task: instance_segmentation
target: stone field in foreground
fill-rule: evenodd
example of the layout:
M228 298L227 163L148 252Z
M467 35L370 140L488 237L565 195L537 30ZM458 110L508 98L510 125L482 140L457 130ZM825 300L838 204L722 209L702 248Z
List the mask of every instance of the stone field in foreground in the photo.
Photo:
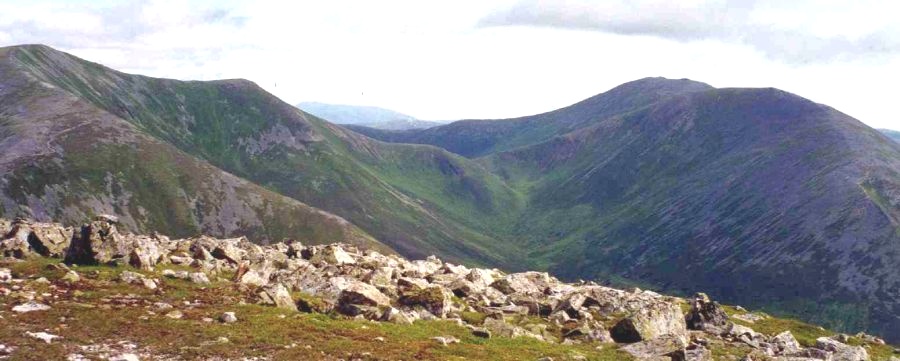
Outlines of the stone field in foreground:
M186 239L119 233L114 216L101 216L79 228L67 228L57 224L0 220L0 301L0 359L106 359L110 360L255 359L411 360L415 359L582 360L899 360L898 351L877 337L862 334L847 336L802 323L717 304L701 293L688 300L638 289L620 290L588 282L564 283L542 272L512 273L450 264L433 257L414 261L344 244L304 245L296 241L257 246L244 238L218 239L204 236Z

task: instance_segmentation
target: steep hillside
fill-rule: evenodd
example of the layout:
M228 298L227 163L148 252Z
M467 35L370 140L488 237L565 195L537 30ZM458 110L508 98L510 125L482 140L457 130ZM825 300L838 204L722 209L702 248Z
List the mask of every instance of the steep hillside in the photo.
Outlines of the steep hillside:
M149 231L165 229L178 236L196 235L202 232L223 236L245 234L259 241L277 241L283 238L298 238L318 243L347 239L357 243L376 246L377 242L365 232L339 217L270 191L220 170L181 151L170 145L147 136L122 119L31 75L17 58L26 48L2 48L0 54L0 190L0 214L7 217L23 216L44 220L53 219L72 224L98 213L113 213L119 215L124 226L133 231Z
M532 244L533 255L559 274L574 277L624 277L686 293L703 287L721 299L796 314L841 328L875 330L894 337L900 334L897 328L900 305L900 209L900 147L877 132L832 109L774 89L724 89L675 97L645 109L608 119L594 125L538 145L488 157L501 174L514 175L517 182L533 194L527 214L520 221L516 236Z
M433 127L443 124L438 122L420 120L408 115L387 109L377 107L333 104L314 102L304 102L295 105L300 109L308 113L337 124L366 126L377 129L392 130L420 129Z
M421 256L436 253L452 258L484 263L517 264L515 255L504 251L507 245L492 236L521 206L518 196L497 177L473 162L443 150L428 146L401 146L377 142L304 113L274 97L248 80L228 80L207 82L167 80L121 73L42 46L27 46L7 50L18 69L29 76L58 88L131 125L142 133L176 147L181 151L281 194L343 217L403 254ZM85 139L103 137L103 133L91 133Z

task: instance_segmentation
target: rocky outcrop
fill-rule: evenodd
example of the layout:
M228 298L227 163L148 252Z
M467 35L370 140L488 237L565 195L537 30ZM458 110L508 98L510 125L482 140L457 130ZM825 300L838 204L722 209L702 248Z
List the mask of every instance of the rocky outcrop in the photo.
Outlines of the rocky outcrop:
M629 343L655 339L661 336L672 336L686 342L687 334L684 317L679 306L671 302L653 302L646 305L617 323L610 331L613 339L619 342Z
M117 219L111 216L98 216L90 223L82 226L80 230L73 235L70 245L65 255L65 262L73 264L106 264L126 257L130 252L123 237L119 234L116 227Z
M830 338L822 337L816 339L816 347L823 350L828 351L833 353L832 361L864 361L869 359L867 351L862 346L851 346Z
M703 293L697 293L691 303L691 309L686 318L686 324L689 329L696 330L710 330L714 332L720 332L722 328L728 324L728 317L724 310L715 302L711 301L709 297Z
M4 220L0 227L0 254L9 257L21 258L30 256L61 257L65 252L71 238L72 230L57 224L33 222L23 219L17 219L12 222Z

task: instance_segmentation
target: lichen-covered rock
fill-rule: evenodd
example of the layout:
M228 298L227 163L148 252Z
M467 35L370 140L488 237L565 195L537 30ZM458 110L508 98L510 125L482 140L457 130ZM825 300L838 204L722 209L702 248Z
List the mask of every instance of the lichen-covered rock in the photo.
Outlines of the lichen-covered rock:
M32 222L24 219L17 219L13 222L8 223L10 228L0 234L0 254L8 257L23 258L32 256L59 257L63 256L72 236L72 230L57 224Z
M800 351L801 347L799 343L790 331L785 331L771 338L770 342L774 347L776 353L782 355L791 355L796 353Z
M327 245L310 258L310 262L316 263L319 262L323 262L335 265L354 264L355 262L354 258L339 245Z
M298 311L297 305L292 298L290 293L286 287L280 283L264 287L260 292L260 297L264 304L268 304L275 305L276 307L292 311Z
M218 245L211 251L211 255L216 258L225 260L231 263L236 265L240 263L244 258L247 252L239 248L230 242L223 241Z
M491 286L507 295L515 293L530 295L538 295L543 294L544 290L554 281L546 272L524 272L509 275L492 283Z
M160 261L162 254L157 241L144 237L132 237L131 244L132 249L129 255L129 263L131 266L145 270L152 270Z
M341 291L337 303L337 309L341 312L346 314L355 315L360 314L361 309L360 306L369 307L385 307L390 306L390 299L373 286L359 281L354 281Z
M830 338L824 337L816 338L816 348L831 352L833 353L832 358L833 361L866 361L870 359L867 352L862 346L851 346Z
M674 335L667 335L651 339L630 344L621 348L622 351L626 352L639 360L660 360L660 357L666 357L675 360L684 360L686 343L682 338Z
M687 338L686 325L680 307L673 303L660 301L647 304L620 321L610 330L613 339L619 342L630 343L654 339L663 336L673 336L686 342Z
M398 302L403 305L408 306L421 306L436 316L442 318L446 317L452 307L452 294L445 288L438 285L430 285L424 288L416 287L410 287L401 292Z

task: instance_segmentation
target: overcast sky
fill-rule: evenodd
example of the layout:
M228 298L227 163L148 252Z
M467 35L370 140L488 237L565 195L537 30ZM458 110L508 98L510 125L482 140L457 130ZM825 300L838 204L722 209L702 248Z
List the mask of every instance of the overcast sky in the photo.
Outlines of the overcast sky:
M0 45L42 43L126 72L180 79L248 78L292 104L305 101L382 106L428 120L513 117L555 109L607 90L623 82L650 76L694 79L719 87L777 87L834 107L872 126L900 129L897 85L900 81L900 7L896 1L749 1L592 1L584 0L370 1L134 1L0 1Z

